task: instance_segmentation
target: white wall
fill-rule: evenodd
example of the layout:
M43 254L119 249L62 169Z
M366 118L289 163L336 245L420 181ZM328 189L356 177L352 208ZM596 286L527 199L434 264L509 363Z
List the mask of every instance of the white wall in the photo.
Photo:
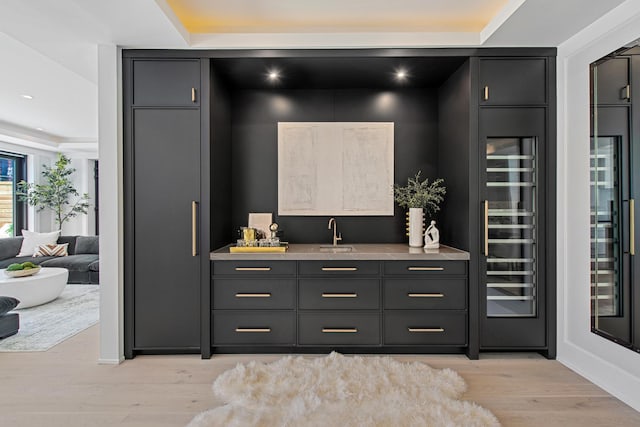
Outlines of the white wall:
M100 229L100 348L99 363L118 364L124 359L123 296L123 188L122 143L121 50L113 45L99 45L98 50L98 83L99 149L100 167L99 174L100 190L99 201Z
M589 64L640 36L640 1L629 0L560 46L558 52L558 324L558 360L636 409L640 411L640 355L611 342L590 332L590 247L589 134Z
M89 201L90 205L87 215L79 215L68 220L62 227L62 235L95 235L95 209L94 211L95 201L94 169L93 167L94 157L85 155L80 153L65 153L66 156L70 158L71 162L70 167L77 169L71 177L72 184L80 195L88 193L90 197Z

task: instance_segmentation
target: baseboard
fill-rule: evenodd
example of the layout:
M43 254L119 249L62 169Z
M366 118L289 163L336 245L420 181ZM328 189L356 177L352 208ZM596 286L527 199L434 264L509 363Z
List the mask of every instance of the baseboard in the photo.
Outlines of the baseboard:
M562 354L558 354L557 360L565 366L572 370L636 410L640 412L640 395L637 390L640 390L640 379L629 372L569 342L564 342Z
M118 365L124 362L125 359L124 356L121 356L117 359L111 359L99 358L98 360L98 364L105 365Z

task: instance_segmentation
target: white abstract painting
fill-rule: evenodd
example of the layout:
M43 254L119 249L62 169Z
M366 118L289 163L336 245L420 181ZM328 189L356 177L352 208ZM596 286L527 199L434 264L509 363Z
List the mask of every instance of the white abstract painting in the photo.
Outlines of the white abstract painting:
M337 215L368 215L393 216L394 123L389 122L278 122L278 215L314 215L318 216Z

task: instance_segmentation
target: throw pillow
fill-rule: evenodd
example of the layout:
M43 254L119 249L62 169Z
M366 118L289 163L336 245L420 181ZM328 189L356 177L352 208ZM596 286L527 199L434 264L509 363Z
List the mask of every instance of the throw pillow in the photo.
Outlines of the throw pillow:
M99 236L79 236L76 238L75 253L78 254L99 254Z
M3 315L12 310L21 302L15 298L11 297L4 296L0 296L0 316Z
M68 242L63 244L55 244L39 245L33 255L35 257L50 256L57 257L61 257L68 256Z
M56 244L58 238L61 230L47 233L40 233L34 232L27 230L22 230L22 234L24 237L21 248L20 253L16 256L20 257L27 256L33 256L34 252L35 252L37 247L41 245Z

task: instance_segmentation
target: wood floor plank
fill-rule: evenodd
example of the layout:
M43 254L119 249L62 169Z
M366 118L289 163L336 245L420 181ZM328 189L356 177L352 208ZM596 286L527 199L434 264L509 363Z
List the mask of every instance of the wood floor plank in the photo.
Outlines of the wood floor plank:
M203 360L197 355L141 356L117 366L98 364L99 329L97 324L46 352L0 353L0 424L19 427L62 426L92 426L162 427L185 426L197 413L224 404L212 394L211 384L219 374L241 363L257 360L267 363L280 359L283 355L218 355L209 360ZM461 355L398 355L393 358L406 362L424 362L437 369L450 368L458 372L467 382L468 389L463 398L477 403L492 411L505 427L640 426L640 414L559 363L532 353L482 355L481 360L472 361Z

